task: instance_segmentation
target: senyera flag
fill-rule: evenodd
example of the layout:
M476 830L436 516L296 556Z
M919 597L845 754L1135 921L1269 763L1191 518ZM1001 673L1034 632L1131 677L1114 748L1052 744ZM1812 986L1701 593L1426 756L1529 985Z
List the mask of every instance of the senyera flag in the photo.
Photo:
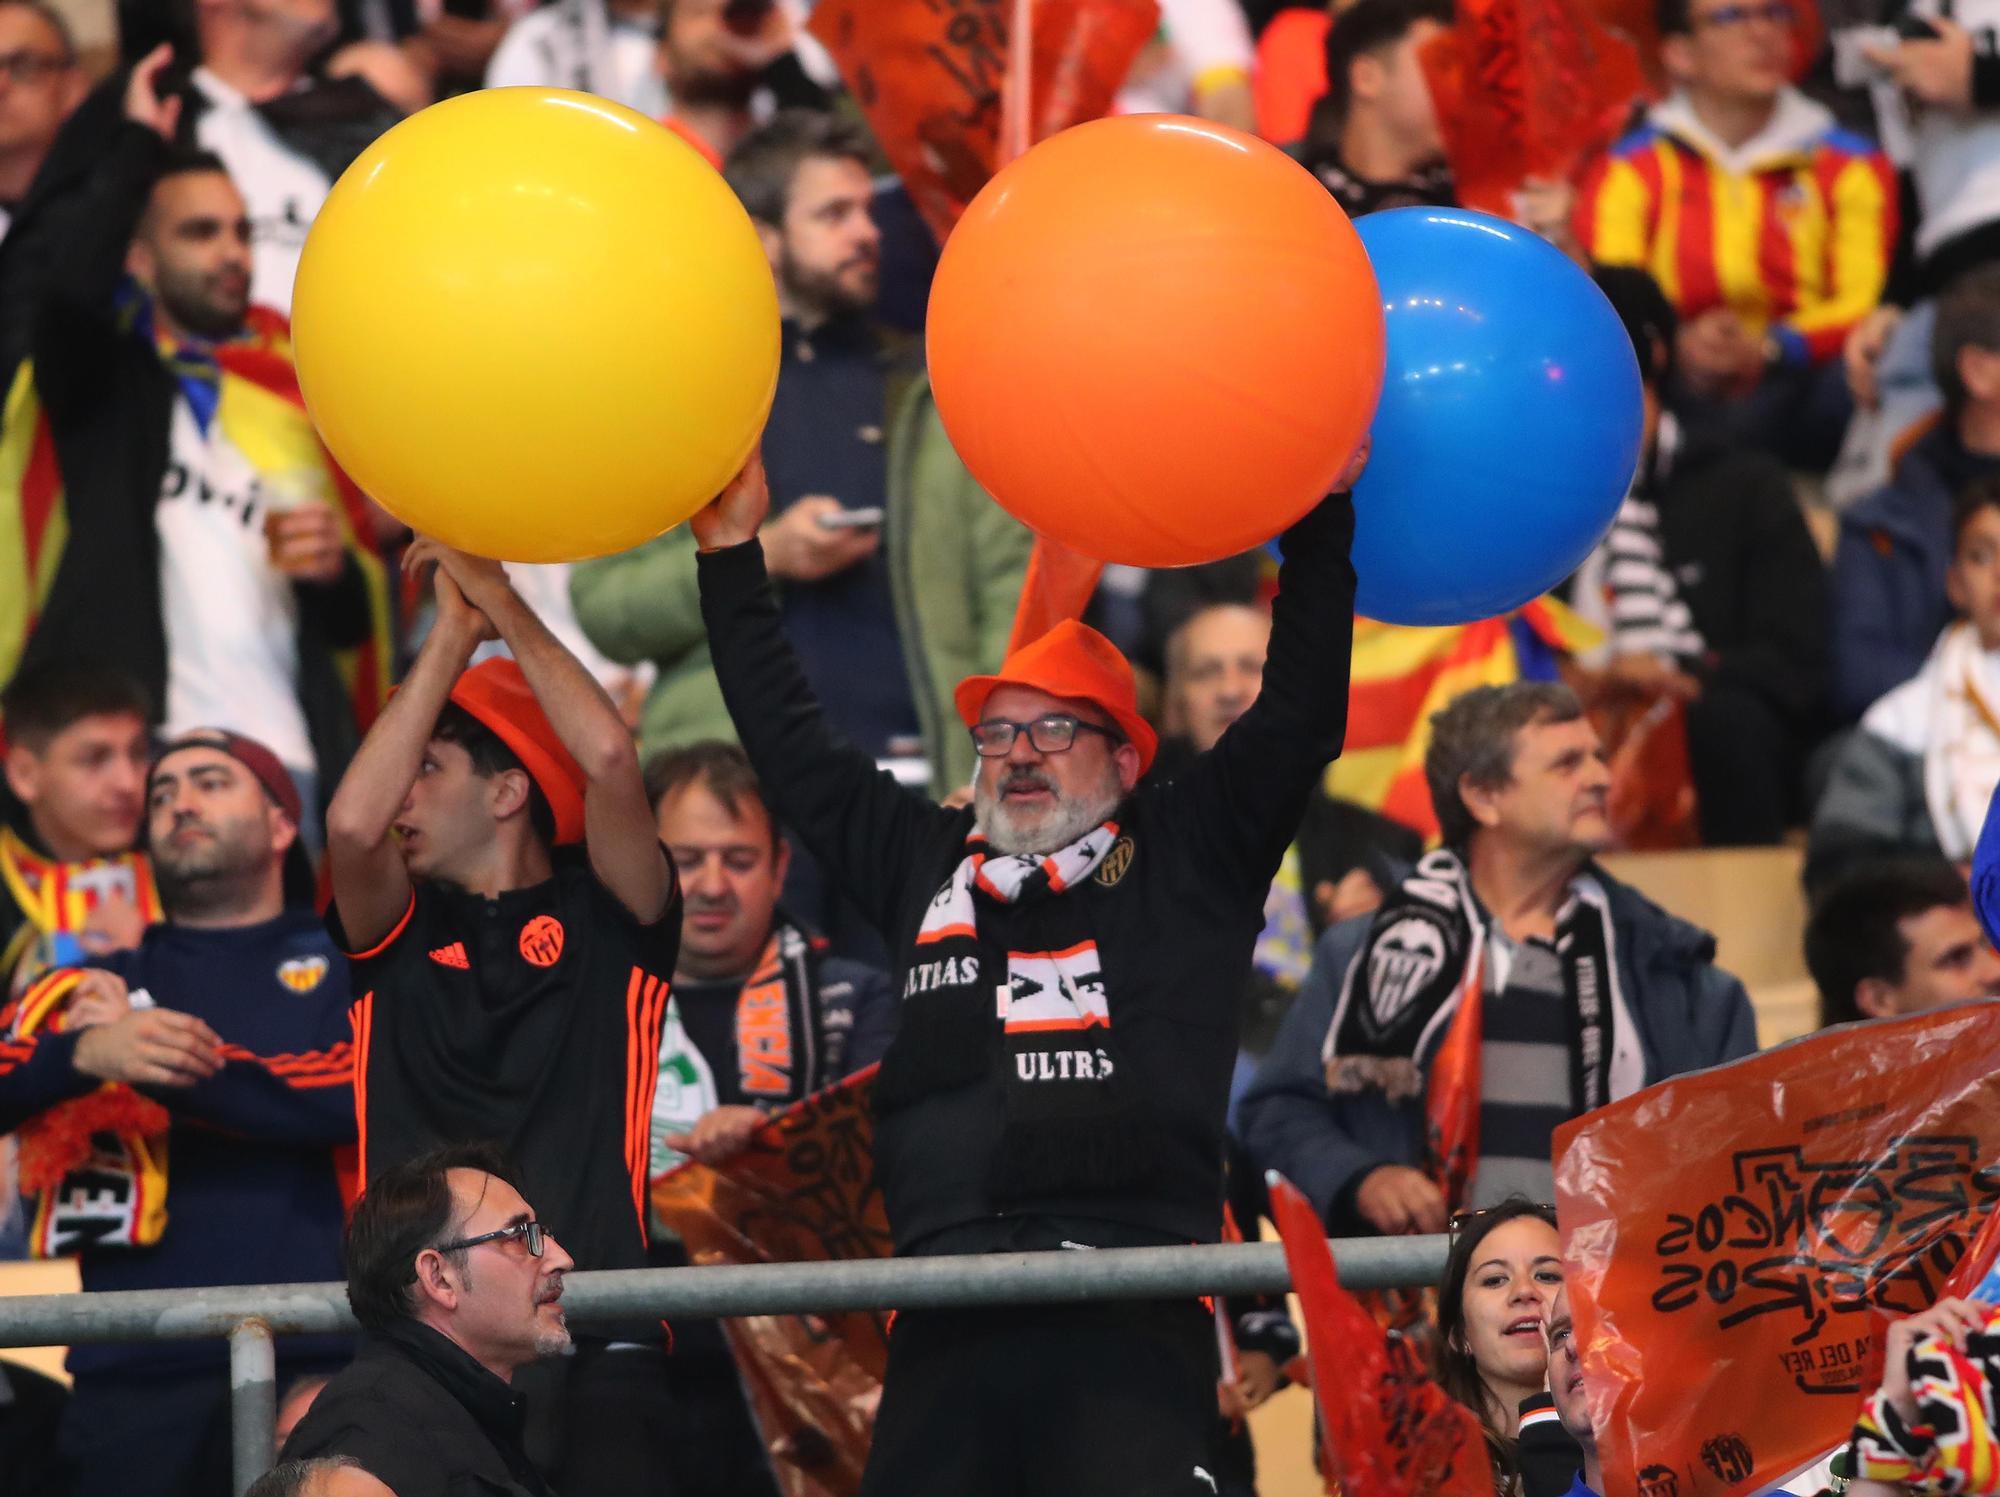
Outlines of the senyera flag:
M2000 1195L2000 1003L1983 1001L1896 1020L1841 1026L1717 1069L1670 1080L1565 1125L1555 1134L1557 1210L1594 1422L1610 1497L1750 1497L1846 1439L1861 1395L1879 1374L1881 1330L1888 1320L1925 1309L1945 1292Z
M1346 1497L1491 1497L1493 1484L1481 1431L1473 1414L1443 1393L1409 1340L1381 1329L1374 1315L1340 1284L1322 1223L1305 1195L1274 1173L1269 1177L1272 1213L1280 1234L1305 1325L1312 1386L1319 1413L1319 1456L1323 1479Z

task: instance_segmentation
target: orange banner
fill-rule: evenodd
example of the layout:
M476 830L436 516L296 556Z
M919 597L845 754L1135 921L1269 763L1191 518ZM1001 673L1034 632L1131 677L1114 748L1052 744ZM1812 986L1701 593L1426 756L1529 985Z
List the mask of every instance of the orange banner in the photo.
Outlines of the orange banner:
M717 1169L690 1162L661 1177L651 1187L654 1213L680 1236L694 1265L842 1260L889 1257L892 1240L873 1170L872 1090L874 1067L776 1114L739 1158ZM723 1322L784 1497L850 1497L858 1488L868 1452L887 1354L887 1315L859 1312L847 1314L744 1317Z
M808 29L828 48L880 144L940 244L995 168L1008 63L1012 0L818 0ZM1136 55L1158 28L1158 0L1034 0L1028 139L1036 141L1107 112Z
M1322 1223L1307 1198L1286 1180L1271 1176L1271 1211L1279 1230L1305 1326L1311 1380L1317 1407L1321 1474L1329 1489L1348 1497L1492 1497L1493 1481L1480 1428L1472 1412L1452 1400L1430 1377L1426 1361L1407 1337L1383 1331L1374 1315L1340 1284Z
M1565 1125L1555 1134L1557 1202L1570 1288L1608 1496L1748 1497L1845 1440L1878 1350L1880 1316L1913 1314L1935 1301L2000 1191L2000 1001L1827 1031L1724 1067L1666 1082Z

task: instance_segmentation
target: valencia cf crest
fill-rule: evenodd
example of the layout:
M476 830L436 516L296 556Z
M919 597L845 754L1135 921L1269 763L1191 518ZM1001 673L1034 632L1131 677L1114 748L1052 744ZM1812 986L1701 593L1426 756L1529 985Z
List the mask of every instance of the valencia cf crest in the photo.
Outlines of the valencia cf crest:
M301 995L311 993L321 984L328 972L330 964L326 956L317 954L310 956L285 960L277 969L277 978L290 990Z
M1107 888L1116 886L1129 870L1135 855L1135 846L1130 836L1121 836L1115 842L1093 875L1094 882Z

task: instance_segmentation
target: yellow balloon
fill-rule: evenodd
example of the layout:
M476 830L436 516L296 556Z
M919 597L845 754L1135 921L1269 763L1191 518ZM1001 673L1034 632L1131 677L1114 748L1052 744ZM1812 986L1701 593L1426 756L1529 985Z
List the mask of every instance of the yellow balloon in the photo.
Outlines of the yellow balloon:
M475 92L431 106L385 133L339 178L307 237L294 291L293 336L302 394L328 448L362 488L413 529L475 554L520 561L574 560L627 549L682 521L717 494L750 453L770 408L779 364L779 314L772 274L753 225L722 177L679 137L635 112L580 92L517 88Z

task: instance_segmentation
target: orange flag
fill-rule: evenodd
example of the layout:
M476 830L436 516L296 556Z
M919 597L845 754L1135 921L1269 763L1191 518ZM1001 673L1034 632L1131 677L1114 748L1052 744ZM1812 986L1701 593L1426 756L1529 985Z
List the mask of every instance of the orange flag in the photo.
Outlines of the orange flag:
M1676 1491L1680 1497L1749 1497L1845 1440L1879 1354L1879 1316L1909 1315L1934 1303L2000 1194L2000 1002L1981 1002L1879 1023L1846 1025L1710 1071L1673 1079L1564 1125L1555 1134L1557 1202L1568 1280L1608 1493Z
M1312 1385L1319 1412L1319 1455L1323 1480L1344 1497L1493 1497L1492 1475L1477 1418L1438 1388L1409 1339L1382 1330L1374 1316L1340 1285L1323 1226L1307 1198L1275 1173L1270 1179L1272 1215L1279 1230L1305 1326Z
M1583 0L1457 0L1455 27L1426 47L1421 55L1461 203L1502 216L1513 216L1512 197L1527 177L1570 179L1587 154L1616 135L1646 84L1633 43L1602 25Z
M891 1238L873 1168L872 1068L774 1115L742 1156L719 1168L687 1163L654 1181L651 1196L655 1216L680 1236L693 1264L821 1261L889 1257ZM866 1462L887 1354L887 1315L856 1311L845 1314L744 1317L722 1321L784 1497L851 1497Z

